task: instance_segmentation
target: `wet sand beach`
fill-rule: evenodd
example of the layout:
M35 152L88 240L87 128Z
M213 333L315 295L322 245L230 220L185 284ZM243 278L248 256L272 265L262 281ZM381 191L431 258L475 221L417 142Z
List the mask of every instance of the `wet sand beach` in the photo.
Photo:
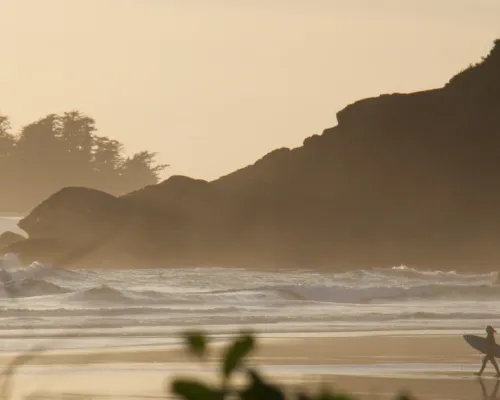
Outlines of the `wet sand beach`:
M467 345L459 335L412 334L384 335L379 334L373 336L319 337L312 336L277 338L260 340L258 347L250 358L251 364L258 366L263 373L275 381L298 389L317 390L324 384L336 390L350 392L361 398L393 398L397 393L410 391L418 399L483 399L483 387L488 396L493 390L497 380L493 379L494 371L489 365L481 381L473 374L479 367L480 355ZM206 363L201 364L181 348L174 346L162 348L106 350L78 352L67 351L49 352L35 356L15 371L12 388L12 397L38 396L58 398L69 395L125 398L167 397L168 381L174 377L198 377L209 380L217 379L216 368L221 346L215 345ZM0 359L4 366L12 360L13 354L4 354Z

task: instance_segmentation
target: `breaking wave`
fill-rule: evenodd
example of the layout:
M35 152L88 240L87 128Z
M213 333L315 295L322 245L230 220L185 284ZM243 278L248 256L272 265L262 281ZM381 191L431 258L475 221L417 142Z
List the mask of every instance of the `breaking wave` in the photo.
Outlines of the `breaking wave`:
M182 283L187 290L173 292L166 287L159 287L154 277L149 280L157 286L143 284L140 288L133 287L133 282L124 282L122 279L104 282L95 271L93 276L86 272L69 270L35 262L28 267L0 268L0 295L23 297L65 294L64 301L73 302L145 303L174 304L232 303L301 302L351 303L355 304L362 303L419 299L500 299L500 287L497 283L497 273L475 274L461 274L456 272L428 271L405 267L382 268L324 275L320 277L294 279L294 276L267 277L267 284L250 287L252 280L247 278L248 287L231 287L231 281L218 290L208 290L202 284L203 290L196 290L196 281L193 282L193 273L189 274ZM9 264L15 264L15 258L10 257ZM262 277L255 282L262 283Z
M4 323L0 330L23 327L53 328L60 329L64 326L84 326L107 327L204 324L271 323L325 323L339 327L362 323L393 327L395 323L439 326L454 325L459 321L499 321L500 291L497 273L465 274L452 271L423 270L402 266L390 268L377 268L338 273L326 273L310 271L267 272L239 269L201 268L110 270L70 270L40 263L23 266L15 256L10 255L0 260L0 311Z
M106 285L101 285L103 286L93 287L89 289L76 292L66 297L66 301L90 302L95 301L113 303L127 303L133 301L119 290Z
M469 287L464 285L459 286L455 285L431 284L426 285L409 286L375 287L357 287L331 286L285 286L269 288L264 287L259 290L266 291L274 291L281 294L284 298L322 302L343 303L362 303L389 300L431 299L474 298L479 298L483 299L492 298L500 298L500 286L493 286L485 285Z

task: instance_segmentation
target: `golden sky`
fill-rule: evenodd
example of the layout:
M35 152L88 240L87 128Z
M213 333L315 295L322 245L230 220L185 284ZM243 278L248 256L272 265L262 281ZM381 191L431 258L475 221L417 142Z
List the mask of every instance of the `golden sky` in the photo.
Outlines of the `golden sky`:
M384 93L412 91L442 86L451 76L488 53L494 39L500 36L500 0L131 0L0 0L2 51L0 66L0 112L10 116L15 129L44 115L77 109L95 118L100 133L123 141L129 153L145 149L159 152L160 161L171 164L165 175L180 174L206 179L213 179L253 162L274 148L300 146L304 138L336 124L336 112L354 100Z

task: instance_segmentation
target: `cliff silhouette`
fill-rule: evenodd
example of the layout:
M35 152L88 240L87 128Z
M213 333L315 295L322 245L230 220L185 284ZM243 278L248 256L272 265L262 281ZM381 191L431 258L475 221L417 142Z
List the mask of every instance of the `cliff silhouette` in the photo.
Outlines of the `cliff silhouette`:
M211 182L177 176L119 197L89 189L70 187L58 192L37 206L20 224L30 237L7 246L7 250L20 253L28 260L36 259L68 266L154 266L213 265L271 267L311 267L331 269L399 265L461 269L493 269L500 261L500 40L496 40L490 53L480 62L459 73L440 88L407 94L395 93L357 101L337 113L338 125L306 139L300 148L275 150L251 165Z

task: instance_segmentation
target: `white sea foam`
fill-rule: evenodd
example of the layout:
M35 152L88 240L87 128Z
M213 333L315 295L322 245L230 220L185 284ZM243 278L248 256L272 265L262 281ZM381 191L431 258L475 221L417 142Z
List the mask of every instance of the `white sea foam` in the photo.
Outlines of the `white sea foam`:
M26 266L21 264L14 254L3 256L0 271L0 336L10 335L13 330L29 328L31 332L83 329L116 329L118 337L124 329L140 329L142 335L158 336L152 332L159 328L170 330L211 325L211 329L221 330L231 326L245 326L267 331L301 330L331 331L388 329L480 329L487 323L500 325L500 287L497 283L497 273L473 274L416 269L403 266L352 271L341 273L326 273L301 270L282 272L260 272L255 270L210 268L99 270L69 270L39 263Z
M176 324L181 316L184 322L203 322L204 318L223 322L262 321L275 322L297 320L313 322L319 320L337 321L356 320L439 319L496 318L497 307L500 303L500 290L496 273L480 274L459 274L455 272L425 271L403 267L355 271L337 274L318 273L303 271L271 273L234 269L230 275L224 268L145 269L115 271L89 270L71 271L38 263L24 267L16 264L14 257L9 256L10 267L0 268L0 306L5 316L44 316L44 324L50 316L102 316L112 325L112 316L120 317L122 325L124 316L130 319L130 323L142 323L153 316L156 322L163 324Z

